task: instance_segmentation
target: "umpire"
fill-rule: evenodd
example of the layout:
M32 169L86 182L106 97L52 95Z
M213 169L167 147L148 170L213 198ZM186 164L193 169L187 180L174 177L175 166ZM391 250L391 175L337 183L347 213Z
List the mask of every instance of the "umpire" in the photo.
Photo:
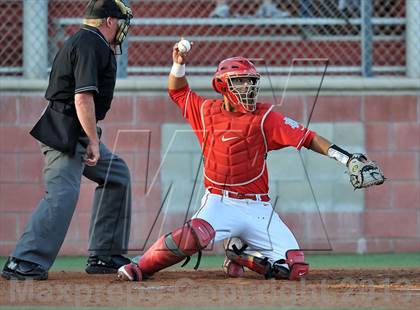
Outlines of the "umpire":
M43 280L48 278L48 271L55 259L64 240L78 200L82 175L98 184L95 192L89 234L89 256L86 273L112 273L131 260L121 255L127 251L130 228L131 214L131 187L129 170L123 160L110 152L106 146L100 142L100 130L96 122L104 119L112 101L116 79L116 48L121 49L121 44L126 37L132 15L131 9L120 0L90 0L84 18L84 26L64 43L54 60L45 97L50 102L30 134L40 141L41 150L45 157L44 175L46 191L44 198L40 201L26 226L25 230L3 269L2 276L7 279L32 279Z

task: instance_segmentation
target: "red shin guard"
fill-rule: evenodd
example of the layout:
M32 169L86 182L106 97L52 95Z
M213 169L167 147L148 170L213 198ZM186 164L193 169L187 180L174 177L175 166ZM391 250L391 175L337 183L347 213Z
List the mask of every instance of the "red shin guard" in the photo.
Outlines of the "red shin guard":
M189 221L183 226L168 234L158 239L144 254L139 260L138 264L143 274L147 275L151 275L156 272L180 262L186 258L198 252L206 247L211 242L215 235L215 232L211 225L204 220L195 218Z
M251 270L265 276L268 275L271 269L271 264L269 263L267 258L263 258L243 253L233 250L226 250L226 254L227 258L239 265L246 267Z
M246 267L251 270L265 276L266 279L272 278L281 279L298 280L307 274L309 270L309 265L304 262L304 253L300 250L290 250L286 252L286 259L281 259L271 264L268 260L268 258L262 258L247 254L242 251L234 250L226 250L226 257L239 265ZM285 266L280 266L286 263L289 267L289 271Z

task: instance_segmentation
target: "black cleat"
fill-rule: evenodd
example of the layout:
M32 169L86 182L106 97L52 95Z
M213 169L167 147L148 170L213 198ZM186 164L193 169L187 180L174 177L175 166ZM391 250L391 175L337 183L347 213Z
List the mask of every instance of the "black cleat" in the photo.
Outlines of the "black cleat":
M88 257L87 266L85 270L88 274L109 274L116 273L120 267L125 265L131 263L131 260L121 255L103 256L105 255L92 255Z
M48 271L38 264L26 261L11 257L9 257L2 271L1 276L8 280L48 280Z

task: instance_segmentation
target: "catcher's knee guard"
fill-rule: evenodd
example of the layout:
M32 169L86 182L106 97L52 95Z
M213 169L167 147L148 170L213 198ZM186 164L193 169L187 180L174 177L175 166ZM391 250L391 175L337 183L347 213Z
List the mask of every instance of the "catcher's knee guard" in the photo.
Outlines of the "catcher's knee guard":
M215 235L215 231L209 223L202 219L194 218L181 227L168 234L161 237L151 246L139 260L138 263L143 275L149 276L158 271L173 265L198 252L205 248L213 239Z

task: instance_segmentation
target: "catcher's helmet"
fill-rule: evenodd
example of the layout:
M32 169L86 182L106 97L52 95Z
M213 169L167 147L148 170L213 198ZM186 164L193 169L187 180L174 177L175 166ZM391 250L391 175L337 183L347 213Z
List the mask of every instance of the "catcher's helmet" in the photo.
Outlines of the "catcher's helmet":
M216 92L220 93L228 98L229 102L233 104L235 110L245 113L255 111L256 107L256 101L259 89L259 83L260 77L253 63L244 57L233 57L221 61L213 78L212 83ZM239 82L235 84L235 80Z

